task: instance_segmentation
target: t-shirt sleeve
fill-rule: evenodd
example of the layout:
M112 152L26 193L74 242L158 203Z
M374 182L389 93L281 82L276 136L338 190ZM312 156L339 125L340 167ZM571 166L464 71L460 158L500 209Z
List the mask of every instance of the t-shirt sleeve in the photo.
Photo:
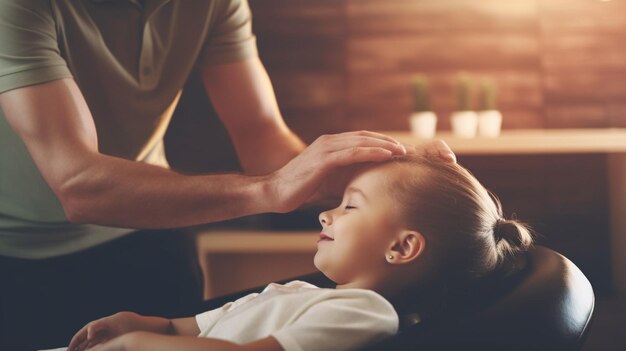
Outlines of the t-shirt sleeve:
M251 293L236 300L227 303L218 308L204 312L195 316L196 322L200 331L199 336L205 336L225 314L242 305L256 298L260 294L256 293Z
M62 78L72 77L65 61L61 56L57 40L57 32L49 1L35 0L1 0L0 5L0 93L17 88Z
M353 350L397 333L399 324L399 319L391 304L382 297L374 292L363 290L363 291L335 294L331 294L326 298L313 304L290 325L272 334L286 351L294 351Z
M252 32L251 15L250 9L247 0L223 0L218 4L215 22L207 38L200 56L200 64L212 65L235 62L241 61L248 58L257 56L256 38Z

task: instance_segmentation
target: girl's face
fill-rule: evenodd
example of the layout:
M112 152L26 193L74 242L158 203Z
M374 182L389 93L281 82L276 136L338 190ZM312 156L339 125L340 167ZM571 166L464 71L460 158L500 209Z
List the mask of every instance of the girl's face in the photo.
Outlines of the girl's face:
M359 173L352 179L345 190L342 202L337 208L321 213L319 217L322 229L318 243L318 249L314 259L315 266L327 276L339 285L360 282L366 283L386 265L386 252L391 248L394 235L401 229L396 202L389 196L388 184L393 183L400 172L394 172L395 166L388 164L370 167Z

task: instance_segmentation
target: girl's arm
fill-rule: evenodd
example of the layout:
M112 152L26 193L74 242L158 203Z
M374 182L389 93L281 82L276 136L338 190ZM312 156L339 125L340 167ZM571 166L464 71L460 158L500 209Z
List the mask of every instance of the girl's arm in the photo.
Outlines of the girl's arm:
M169 319L158 317L152 317L144 316L131 312L120 312L108 317L103 318L89 323L75 334L70 343L68 349L70 351L83 351L95 345L103 344L119 336L134 332L141 331L153 333L192 336L197 336L200 331L194 317L175 319Z
M142 332L133 332L115 339L110 342L94 348L93 351L169 351L173 350L182 351L205 351L209 350L216 351L284 351L281 345L272 337L268 337L243 345L236 344L225 340L206 338L201 338L186 336L172 336Z
M182 336L196 336L201 332L196 321L195 317L188 317L186 318L171 319L170 322L169 334L177 335Z

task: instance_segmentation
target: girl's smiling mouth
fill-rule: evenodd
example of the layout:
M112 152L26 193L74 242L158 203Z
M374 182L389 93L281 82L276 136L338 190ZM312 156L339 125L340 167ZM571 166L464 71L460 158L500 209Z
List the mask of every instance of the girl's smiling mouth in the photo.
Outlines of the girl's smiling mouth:
M334 241L334 239L323 233L320 233L320 237L318 241L318 243L325 241Z

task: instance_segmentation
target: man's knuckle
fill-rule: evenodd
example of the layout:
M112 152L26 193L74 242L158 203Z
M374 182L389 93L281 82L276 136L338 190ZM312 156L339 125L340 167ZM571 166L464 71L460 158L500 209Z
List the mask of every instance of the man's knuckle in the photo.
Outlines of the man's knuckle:
M329 140L332 137L328 134L323 134L321 135L316 139L321 142L325 142Z
M358 156L362 152L362 148L358 147L359 146L354 146L353 148L352 146L349 152L352 157Z

